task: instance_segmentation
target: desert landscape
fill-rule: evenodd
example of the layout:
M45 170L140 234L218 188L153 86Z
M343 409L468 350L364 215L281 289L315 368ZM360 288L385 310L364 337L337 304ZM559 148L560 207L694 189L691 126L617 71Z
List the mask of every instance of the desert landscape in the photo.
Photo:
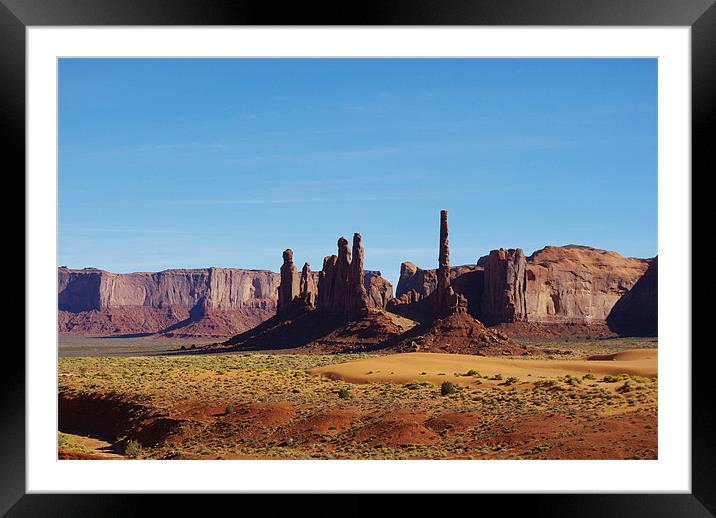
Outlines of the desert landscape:
M659 459L658 429L659 61L653 57L486 58L462 57L63 57L58 59L57 286L46 287L57 298L56 343L58 395L57 456L62 461L89 459L125 460L534 459ZM689 344L667 343L671 355Z
M319 272L295 267L292 249L283 250L280 271L219 268L168 270L156 273L116 274L97 269L58 269L59 396L58 457L64 459L657 459L658 348L657 329L657 258L626 258L614 252L578 245L546 246L527 257L521 249L497 249L467 265L451 266L447 210L440 211L436 269L424 269L403 261L396 290L378 271L367 271L361 233L337 239L337 253L326 256Z

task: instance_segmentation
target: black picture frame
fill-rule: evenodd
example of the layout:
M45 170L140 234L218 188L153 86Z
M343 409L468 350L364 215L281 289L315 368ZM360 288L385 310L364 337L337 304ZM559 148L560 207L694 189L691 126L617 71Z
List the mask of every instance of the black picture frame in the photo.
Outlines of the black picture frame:
M468 0L403 0L323 4L253 2L240 0L145 0L138 2L111 0L0 0L0 92L3 157L5 164L14 164L5 175L25 170L25 30L27 26L122 25L429 25L691 26L692 76L692 171L704 175L714 169L710 151L716 100L716 7L713 0L511 0L492 1ZM510 495L498 503L503 512L512 512L515 505L528 506L530 514L558 516L713 516L716 511L716 457L714 453L716 422L709 381L711 376L706 347L692 348L692 490L691 494L535 495ZM146 495L28 495L25 491L25 353L15 344L5 344L3 362L6 366L0 379L0 514L11 516L125 516L149 509ZM498 495L453 499L450 515L473 509L486 510ZM376 511L366 496L350 495L341 514L365 515ZM163 513L189 509L186 496L161 496ZM414 497L403 508L405 514L423 509L422 497ZM299 510L304 499L296 495L286 505ZM265 514L273 516L281 510L274 498ZM243 509L251 507L253 497L241 496ZM211 495L213 506L226 502L226 497Z

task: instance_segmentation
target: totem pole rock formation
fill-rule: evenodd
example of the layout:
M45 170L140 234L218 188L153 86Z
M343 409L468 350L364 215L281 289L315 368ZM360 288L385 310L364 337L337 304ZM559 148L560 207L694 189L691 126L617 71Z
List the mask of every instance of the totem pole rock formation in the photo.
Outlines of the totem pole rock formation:
M348 281L347 316L353 318L361 316L367 312L368 304L368 298L364 283L364 250L362 246L362 239L360 233L354 233L352 251L352 261L350 267L350 273Z
M527 281L526 276L526 258L521 248L505 250L501 248L497 250L492 250L486 260L484 268L484 286L481 307L483 321L489 323L512 322L525 321L527 317L526 292Z
M280 285L278 289L278 299L277 314L283 314L292 307L294 298L299 296L300 290L300 280L297 275L297 271L293 261L293 251L287 248L283 253L283 264L280 269Z
M300 280L299 293L299 299L304 306L311 308L315 307L317 291L317 289L313 274L311 272L309 263L305 263L302 269Z
M435 318L442 318L453 314L467 311L467 302L465 298L454 292L451 286L450 271L449 252L447 210L441 210L440 216L439 266L436 274L437 280L437 285L434 296L433 314Z
M351 261L351 252L348 246L348 240L341 236L338 241L338 255L331 255L324 259L323 268L319 275L317 308L328 313L340 315L350 319L358 318L366 312L370 304L368 295L364 283L364 252L360 234L356 233L353 239L353 257Z

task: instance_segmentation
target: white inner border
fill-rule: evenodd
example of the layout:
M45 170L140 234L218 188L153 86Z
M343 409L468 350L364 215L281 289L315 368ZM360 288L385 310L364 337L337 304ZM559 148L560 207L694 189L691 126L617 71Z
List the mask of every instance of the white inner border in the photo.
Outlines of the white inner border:
M27 492L160 492L323 491L568 492L690 492L691 422L690 227L690 28L520 27L436 28L192 28L98 28L30 27L27 31L27 262ZM164 56L411 57L658 57L659 279L660 348L658 460L650 461L223 461L56 461L56 379L57 119L57 58L74 56Z

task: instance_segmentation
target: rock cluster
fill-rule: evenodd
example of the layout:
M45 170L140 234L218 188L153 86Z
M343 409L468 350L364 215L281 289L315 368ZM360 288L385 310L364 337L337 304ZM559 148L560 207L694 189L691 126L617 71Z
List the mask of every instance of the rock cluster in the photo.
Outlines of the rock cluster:
M526 349L512 344L506 336L488 329L467 311L468 306L466 298L455 291L452 287L449 254L447 211L443 210L440 215L439 265L436 274L436 288L429 298L423 299L423 305L432 298L432 320L416 328L417 333L404 339L402 348L409 343L409 350L421 350L452 353L481 354L519 354L528 353Z
M290 248L283 252L283 263L280 269L281 278L281 282L278 288L278 300L277 315L281 316L292 313L298 308L308 309L312 309L316 306L317 288L315 277L311 271L309 263L305 263L300 274L298 274L293 261L293 252Z
M349 319L358 318L366 313L369 306L369 298L364 283L364 253L360 234L356 233L353 238L352 255L348 245L348 241L343 237L338 238L338 255L332 255L324 258L323 268L319 275L318 286L317 309L329 314L342 315Z

